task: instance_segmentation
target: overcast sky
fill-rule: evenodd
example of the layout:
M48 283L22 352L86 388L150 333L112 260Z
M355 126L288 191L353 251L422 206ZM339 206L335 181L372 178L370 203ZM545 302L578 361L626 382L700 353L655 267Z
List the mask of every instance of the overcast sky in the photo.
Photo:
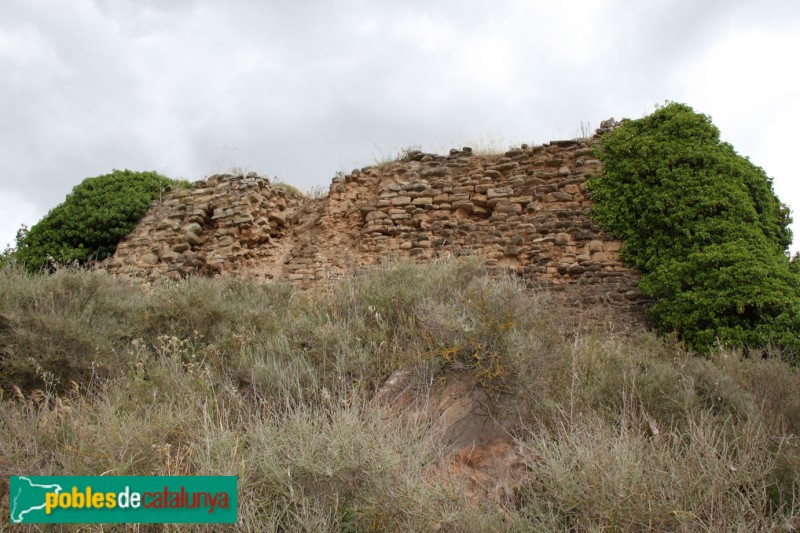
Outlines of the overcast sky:
M455 146L498 147L576 137L586 123L595 128L605 118L640 118L667 100L683 102L712 117L725 139L774 178L775 190L800 220L800 189L795 162L800 124L800 3L795 0L660 0L482 1L146 0L0 0L0 248L11 241L20 224L33 225L85 178L118 169L151 170L192 181L233 168L256 171L306 189L326 187L335 173L367 165L411 145L439 153ZM800 223L794 223L795 251L800 245Z

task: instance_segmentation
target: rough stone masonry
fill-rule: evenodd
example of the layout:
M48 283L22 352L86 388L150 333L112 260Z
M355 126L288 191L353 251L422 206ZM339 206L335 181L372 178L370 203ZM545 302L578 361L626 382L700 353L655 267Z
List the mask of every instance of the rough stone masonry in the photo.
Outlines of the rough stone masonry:
M191 191L178 191L153 204L142 220L103 266L113 273L152 280L163 277L176 279L192 275L236 275L288 281L302 288L320 286L391 259L424 263L445 257L476 256L484 259L490 273L512 272L533 287L544 287L574 308L640 317L644 302L637 288L639 273L624 267L618 257L621 243L599 229L589 216L591 201L585 185L587 177L602 170L591 146L598 142L602 127L592 139L557 141L534 147L524 145L501 154L477 155L469 148L453 149L447 156L411 151L397 161L363 168L334 178L326 197L312 198L293 193L292 189L251 173L244 175L217 175L196 183Z

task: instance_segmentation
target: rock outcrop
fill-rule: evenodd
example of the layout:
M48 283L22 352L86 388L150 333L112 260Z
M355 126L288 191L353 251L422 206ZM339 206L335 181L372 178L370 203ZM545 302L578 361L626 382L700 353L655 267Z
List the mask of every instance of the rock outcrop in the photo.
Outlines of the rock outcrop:
M395 372L375 395L373 402L388 407L388 412L402 424L407 420L414 420L421 416L432 421L431 430L440 436L443 447L442 461L430 467L428 474L434 476L443 474L453 475L466 481L466 494L472 500L479 500L485 496L507 501L513 499L514 492L526 475L526 458L511 433L515 422L513 398L492 397L467 373L454 373L443 376L422 394L414 389L413 370L406 368Z

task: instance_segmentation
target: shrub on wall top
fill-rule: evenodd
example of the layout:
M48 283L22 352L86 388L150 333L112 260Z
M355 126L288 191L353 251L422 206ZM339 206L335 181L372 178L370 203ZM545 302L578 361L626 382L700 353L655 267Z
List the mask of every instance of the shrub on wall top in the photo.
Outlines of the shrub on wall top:
M703 353L717 345L760 347L779 345L788 355L800 352L800 277L785 252L792 241L789 209L779 201L765 172L719 139L719 131L708 117L685 105L671 102L643 119L626 121L602 137L599 155L603 163L603 174L588 181L594 199L593 218L623 241L622 258L628 265L643 271L640 287L644 294L655 299L649 315L663 332L677 332L687 345Z
M113 253L118 242L129 233L144 214L152 201L177 186L185 187L189 183L173 181L155 172L140 172L114 170L111 174L87 178L73 189L64 202L51 210L45 217L26 232L21 232L18 236L15 258L22 261L28 270L34 271L49 267L54 263L74 263L83 264L92 260L102 260Z

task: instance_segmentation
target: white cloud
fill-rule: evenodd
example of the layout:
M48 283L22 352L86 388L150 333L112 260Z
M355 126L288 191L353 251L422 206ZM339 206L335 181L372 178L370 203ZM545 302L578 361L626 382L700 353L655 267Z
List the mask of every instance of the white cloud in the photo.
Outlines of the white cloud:
M691 96L695 109L710 115L721 131L723 139L733 144L739 153L748 157L774 178L774 187L781 200L792 208L796 221L791 227L795 236L794 251L800 250L800 185L794 175L796 171L794 130L800 122L800 102L796 99L800 91L800 74L792 66L800 49L800 33L788 29L768 31L762 28L741 29L733 25L725 35L687 66L680 75L683 93Z
M13 246L15 242L16 232L23 224L30 225L30 220L37 220L46 214L40 211L38 207L18 193L11 192L0 196L0 228L3 230L0 233L0 251L4 250L9 245Z

